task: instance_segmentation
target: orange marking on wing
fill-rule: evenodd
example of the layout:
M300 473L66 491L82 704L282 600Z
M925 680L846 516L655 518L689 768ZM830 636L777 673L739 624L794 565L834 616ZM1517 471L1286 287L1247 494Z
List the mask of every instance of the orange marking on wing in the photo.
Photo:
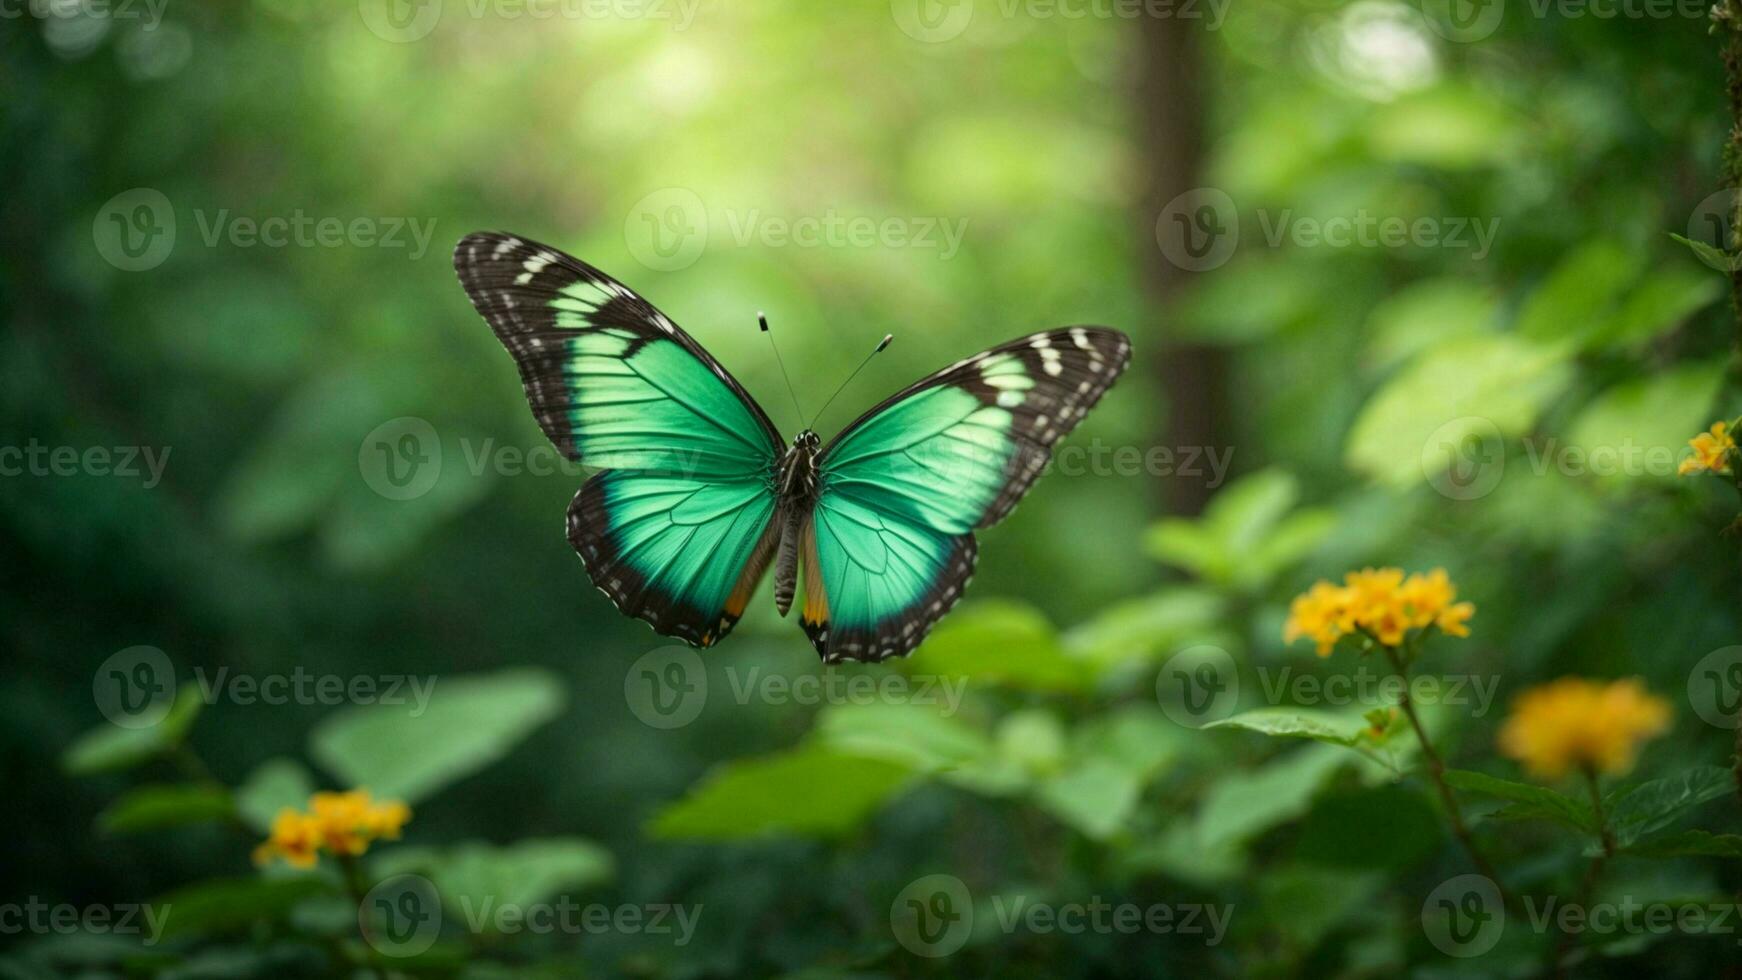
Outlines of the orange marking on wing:
M725 614L735 619L741 616L774 555L779 536L778 517L772 519L758 543L725 604Z
M813 522L806 520L801 536L800 559L804 592L804 602L801 614L805 621L814 624L825 623L829 617L829 608L827 596L823 583Z

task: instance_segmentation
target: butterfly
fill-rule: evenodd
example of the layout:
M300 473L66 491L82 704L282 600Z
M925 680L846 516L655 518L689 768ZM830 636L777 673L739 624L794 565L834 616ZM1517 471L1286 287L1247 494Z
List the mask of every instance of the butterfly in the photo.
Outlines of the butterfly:
M502 233L473 233L454 252L457 275L475 307L513 357L536 421L561 453L600 472L589 478L568 507L567 534L595 585L623 612L693 646L710 647L731 632L771 563L774 567L776 608L786 616L802 583L800 624L824 662L875 661L909 654L958 600L975 567L977 531L1006 517L1043 470L1055 442L1076 426L1127 366L1131 344L1124 334L1104 327L1075 326L1034 334L970 356L901 390L859 417L826 445L807 427L787 445L763 409L718 361L669 318L619 281L552 247Z

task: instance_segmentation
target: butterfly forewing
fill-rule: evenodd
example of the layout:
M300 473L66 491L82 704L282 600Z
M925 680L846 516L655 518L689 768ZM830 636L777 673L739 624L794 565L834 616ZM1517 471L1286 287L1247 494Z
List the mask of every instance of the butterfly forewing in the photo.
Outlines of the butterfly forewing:
M803 623L824 660L879 660L909 653L954 604L972 573L975 551L972 530L996 523L1010 512L1040 474L1055 443L1081 420L1129 363L1129 342L1122 333L1101 327L1070 327L1022 338L967 358L897 393L855 421L825 449L819 461L822 488L800 552L808 563Z
M658 633L709 646L731 629L768 562L776 501L769 481L781 440L763 411L720 364L661 312L621 283L555 248L507 234L478 233L463 238L455 252L456 270L474 305L514 358L535 417L545 433L566 456L608 471L591 477L569 506L568 535L596 585L625 613L647 621Z

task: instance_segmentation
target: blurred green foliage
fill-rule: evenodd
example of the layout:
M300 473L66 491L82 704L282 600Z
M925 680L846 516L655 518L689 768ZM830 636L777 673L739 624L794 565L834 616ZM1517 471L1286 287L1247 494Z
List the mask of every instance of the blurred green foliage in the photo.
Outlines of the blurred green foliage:
M1638 676L1677 707L1675 726L1602 801L1624 850L1606 864L1598 898L1734 903L1741 826L1727 771L1733 736L1688 701L1696 663L1739 635L1735 497L1721 481L1674 478L1686 438L1735 411L1734 321L1702 220L1727 122L1720 63L1702 18L1605 19L1517 3L1479 40L1448 38L1430 2L1254 0L1163 26L981 1L961 34L928 44L902 29L901 5L702 1L691 22L593 15L535 19L455 0L426 37L386 39L376 4L196 3L108 10L50 1L1 22L0 447L154 447L162 480L91 472L0 475L5 682L0 691L9 857L0 902L163 903L173 910L158 944L92 930L0 936L3 975L235 977L296 975L643 976L1530 975L1545 970L1559 937L1515 923L1482 957L1450 956L1423 925L1435 886L1471 871L1404 725L1266 693L1279 670L1326 679L1384 666L1345 650L1324 661L1279 639L1289 596L1364 564L1447 569L1478 609L1471 639L1429 643L1421 671L1499 680L1498 704L1422 708L1476 837L1518 892L1576 898L1598 824L1578 786L1535 786L1492 750L1494 730L1516 692L1559 675ZM558 527L583 472L528 464L546 450L506 359L455 283L446 251L462 233L491 227L561 245L631 283L709 347L791 432L781 373L752 323L766 309L809 410L885 331L898 336L820 424L825 435L883 393L987 344L1057 323L1108 322L1133 334L1135 366L1066 446L1165 447L1177 412L1154 369L1190 343L1226 354L1225 446L1234 476L1201 514L1166 513L1170 485L1211 475L1058 468L983 545L970 599L907 662L826 669L762 595L728 644L701 657L707 700L690 723L660 728L635 711L640 659L663 644L595 594ZM1208 122L1203 182L1236 202L1239 249L1159 298L1145 286L1168 261L1145 190L1158 139L1138 125L1159 29L1189 30L1204 59L1186 94ZM355 784L414 804L404 843L378 842L355 869L255 870L247 857L280 809ZM639 929L504 935L453 914L483 897L523 906L569 896L615 908L676 903L701 910L690 942ZM1581 935L1564 954L1581 976L1709 975L1734 962L1733 934ZM1226 935L1006 929L1008 905L1090 902L1231 908ZM410 873L434 880L449 914L438 943L394 957L359 937L353 885ZM217 673L432 679L427 706L208 696ZM158 724L128 729L104 721L101 664L141 643L167 652L181 693ZM959 248L777 242L757 222L836 215L963 227ZM948 957L921 956L898 925L904 887L942 873L967 885L973 925ZM174 247L151 269L127 272L104 247L109 205L131 188L155 188L174 212ZM371 433L409 416L435 431L440 478L408 500L371 481ZM1302 224L1365 215L1494 229L1485 244L1312 245ZM402 243L270 246L235 238L233 220L299 216L406 223ZM703 250L681 269L648 260L644 200L673 187L703 202ZM1166 695L1168 664L1190 650L1239 681L1203 732ZM1476 458L1497 478L1476 494L1445 476ZM848 694L797 697L804 679L836 678ZM1595 462L1629 445L1643 455L1609 473ZM896 677L909 697L852 695Z

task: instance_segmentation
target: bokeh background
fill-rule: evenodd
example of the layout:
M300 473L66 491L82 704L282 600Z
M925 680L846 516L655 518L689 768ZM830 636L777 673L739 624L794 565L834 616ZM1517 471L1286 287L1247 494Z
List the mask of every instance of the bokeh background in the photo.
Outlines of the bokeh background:
M1724 69L1700 5L1657 6L1301 0L863 2L392 0L348 3L45 0L7 5L0 26L1 445L18 448L0 485L4 901L107 907L168 900L174 927L157 943L94 929L5 929L0 972L10 976L1052 976L1533 975L1560 938L1516 921L1479 957L1448 952L1421 924L1435 886L1468 870L1428 784L1342 747L1197 726L1164 665L1183 651L1225 667L1217 712L1298 701L1265 685L1282 674L1351 678L1384 665L1280 640L1289 596L1364 564L1446 569L1477 608L1471 638L1430 643L1421 669L1496 685L1493 702L1425 707L1450 766L1523 778L1492 746L1511 696L1556 675L1641 676L1677 713L1632 780L1729 765L1739 612L1733 488L1674 475L1689 436L1737 410L1728 281L1670 233L1723 245ZM729 642L689 661L596 594L560 530L583 471L554 464L504 353L466 301L449 264L454 241L481 228L514 231L580 255L640 290L720 357L790 435L798 420L754 316L766 310L807 412L888 332L897 336L818 424L825 437L890 390L991 343L1056 324L1105 322L1133 335L1134 364L1012 519L985 533L969 599L907 663L826 670L764 591ZM416 955L361 940L327 863L311 876L250 864L276 806L358 783L413 803L404 841L371 849L370 879L409 867L437 881L449 910L434 946ZM522 901L701 906L689 942L639 929L500 935L453 914L466 892ZM1738 969L1735 933L1580 934L1570 956L1577 975L1708 976ZM1469 798L1475 830L1521 891L1573 895L1591 842L1552 824L1487 820L1496 801ZM1226 934L1001 928L997 910L1011 902L1231 907ZM1652 901L1734 902L1735 858L1612 861L1601 893ZM250 678L435 679L426 710L307 695L267 704L229 687L189 700L220 670ZM941 873L969 890L974 923L935 943L891 923L906 888ZM136 729L116 724L115 671L182 692L172 716ZM902 683L870 697L782 695L795 680L865 676ZM1736 799L1707 795L1682 817L1717 834L1738 829ZM960 704L927 703L937 677L966 678ZM1358 722L1376 697L1308 707Z

